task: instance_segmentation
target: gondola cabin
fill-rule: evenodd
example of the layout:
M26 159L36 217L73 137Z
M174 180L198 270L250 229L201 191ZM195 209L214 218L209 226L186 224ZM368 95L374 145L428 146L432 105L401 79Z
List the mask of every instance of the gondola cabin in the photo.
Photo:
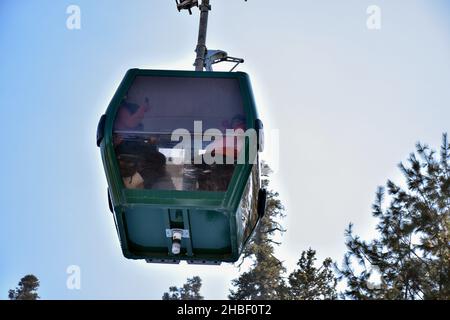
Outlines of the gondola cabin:
M108 185L108 198L124 256L131 259L144 259L148 262L159 263L179 263L182 259L189 263L212 264L237 261L245 245L252 235L265 210L266 192L261 188L259 154L263 146L262 122L258 118L248 74L237 72L203 72L130 69L126 74L104 115L100 119L97 135L97 144L100 148Z

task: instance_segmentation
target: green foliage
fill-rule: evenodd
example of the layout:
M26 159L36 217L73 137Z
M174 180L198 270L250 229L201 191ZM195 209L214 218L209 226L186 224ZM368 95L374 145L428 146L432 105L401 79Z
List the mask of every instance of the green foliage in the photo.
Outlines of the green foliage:
M236 290L230 290L229 298L233 300L250 300L273 299L283 299L286 289L282 275L285 271L283 264L274 255L274 245L280 244L272 239L278 233L282 233L285 231L278 221L284 217L284 208L279 198L279 194L271 190L268 191L266 213L260 222L255 235L250 241L243 252L242 262L246 259L252 259L253 263L250 270L241 274L239 278L231 281ZM267 164L262 164L262 186L267 189L269 182L268 177L271 172Z
M354 235L351 223L346 232L346 243L348 251L344 258L342 270L338 269L341 277L347 281L347 287L342 297L356 299L450 299L450 247L449 243L450 185L450 172L449 168L450 148L446 135L444 133L440 154L440 159L436 159L435 152L425 145L418 143L416 146L418 157L415 153L410 155L407 166L400 164L399 166L406 180L406 188L396 185L393 181L388 181L387 188L391 203L383 209L384 188L379 188L373 208L373 216L378 219L377 229L379 238L367 242ZM361 270L356 271L354 264L355 260ZM373 282L373 277L380 278Z
M232 280L232 284L236 287L236 290L231 290L229 297L232 300L259 300L282 299L284 295L285 285L282 276L285 270L282 264L273 254L273 248L269 245L263 244L256 249L255 255L256 257L250 270L241 274L239 278Z
M10 300L36 300L40 298L37 292L37 290L40 284L38 278L33 275L27 275L21 279L17 287L13 290L9 290L8 296Z
M320 268L315 268L316 255L316 251L310 249L307 251L303 251L297 264L298 268L289 275L289 299L298 300L321 300L325 299L330 300L337 298L336 286L338 281L333 271L333 261L329 258L324 260Z
M314 268L315 256L315 251L311 250L303 252L298 264L299 269L290 274L286 284L285 275L286 270L282 263L274 255L274 245L280 245L274 239L275 234L282 234L285 230L279 221L285 217L285 209L280 200L277 192L270 190L268 192L266 213L259 225L259 229L246 248L243 255L244 259L252 259L253 263L249 270L241 274L239 278L231 280L235 290L230 290L229 299L234 300L260 300L265 299L269 300L284 299L336 299L336 286L337 280L331 268L332 262L328 257L319 269ZM268 190L270 169L267 165L263 163L262 170L262 186Z
M201 278L197 276L192 277L194 278L188 278L186 283L182 287L178 288L174 286L169 288L169 292L165 292L162 298L164 300L203 300L204 298L200 293L202 282Z

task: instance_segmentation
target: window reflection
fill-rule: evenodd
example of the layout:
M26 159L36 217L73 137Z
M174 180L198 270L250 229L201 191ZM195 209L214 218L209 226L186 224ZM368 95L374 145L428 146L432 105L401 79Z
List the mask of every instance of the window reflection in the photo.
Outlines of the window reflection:
M171 141L171 135L139 132L116 131L114 135L115 147L118 163L125 187L131 189L183 190L188 191L226 191L234 171L236 159L224 156L220 163L207 164L201 156L199 164L194 163L195 150L190 150L192 161L186 162L186 154L187 150L183 149L177 141ZM203 148L200 153L207 152Z
M226 191L233 175L237 157L243 146L242 140L225 135L227 129L246 130L246 119L243 113L243 107L237 80L231 79L181 78L153 77L137 77L118 109L114 125L113 138L117 161L124 185L127 189L148 189L198 191ZM195 121L202 121L202 132L216 127L223 135L219 138L215 137L202 144L200 150L180 145L178 141L171 140L173 130L184 128L186 132L193 133ZM210 153L217 159L222 158L216 163L211 163L200 157L200 161L193 162L198 153ZM200 87L203 95L198 95Z

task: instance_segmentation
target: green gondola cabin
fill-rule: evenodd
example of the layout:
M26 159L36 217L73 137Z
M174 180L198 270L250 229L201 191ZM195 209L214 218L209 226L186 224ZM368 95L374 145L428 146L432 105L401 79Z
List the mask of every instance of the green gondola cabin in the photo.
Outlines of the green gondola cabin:
M97 144L100 148L108 185L108 198L124 256L131 259L143 259L152 263L179 263L182 259L192 264L217 264L237 261L265 211L266 191L260 187L260 166L258 152L262 151L263 143L262 123L258 118L248 74L240 72L216 72L170 71L131 69L126 74L104 115L100 119L97 134Z

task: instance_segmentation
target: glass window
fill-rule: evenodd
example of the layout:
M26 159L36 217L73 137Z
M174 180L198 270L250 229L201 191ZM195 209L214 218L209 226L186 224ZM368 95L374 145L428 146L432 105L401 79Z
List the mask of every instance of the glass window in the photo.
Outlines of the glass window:
M238 81L234 79L206 78L146 77L137 77L119 107L114 124L114 146L118 163L125 187L132 189L144 189L206 191L226 191L231 180L239 153L242 149L242 139L231 134L229 130L246 130L246 121Z
M258 200L258 192L260 188L259 175L259 165L253 165L252 172L248 181L242 198L239 207L241 211L242 224L243 232L243 243L247 241L252 234L258 220L258 210L257 206Z

